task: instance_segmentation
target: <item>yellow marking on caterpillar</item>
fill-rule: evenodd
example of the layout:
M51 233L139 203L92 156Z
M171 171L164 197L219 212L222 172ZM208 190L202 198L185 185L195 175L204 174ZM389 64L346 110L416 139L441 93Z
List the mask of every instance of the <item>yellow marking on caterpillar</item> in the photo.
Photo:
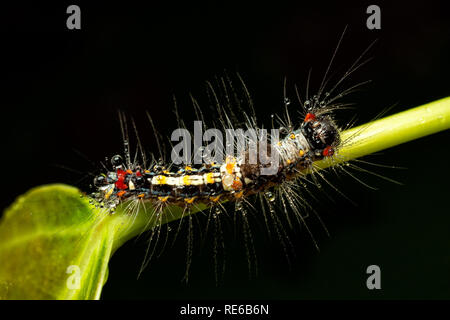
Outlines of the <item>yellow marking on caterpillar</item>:
M169 198L169 196L165 196L165 197L160 196L159 198L158 196L158 200L160 200L162 202L166 202Z
M296 137L296 136L293 132L290 136L290 139L294 140Z
M239 198L238 199L242 197L244 192L244 190L241 191L235 194L235 198Z
M110 187L108 191L107 192L104 197L106 200L109 199L109 198L112 194L114 190L114 187Z
M188 175L183 177L182 178L182 184L185 185L189 186L191 183L190 175L189 177Z
M142 198L145 197L145 193L144 193L137 195L138 198Z
M304 150L299 150L299 156L302 157L303 157L305 153Z
M206 182L206 183L210 184L215 183L215 179L213 173L209 173L205 174L206 180L205 178Z
M282 142L280 141L278 141L277 144L278 146L282 146Z
M221 195L219 195L215 197L210 197L210 199L211 201L216 202L220 199Z
M145 173L150 173L150 171L148 170L144 170Z
M225 167L228 174L232 174L236 163L236 159L232 157L227 157L226 160L226 167Z
M192 204L197 197L195 196L191 198L185 198L184 201L189 204Z
M165 174L169 174L171 173L167 170L166 170L161 171Z
M227 163L226 168L227 172L230 174L232 174L233 170L235 165L231 163Z
M288 165L292 163L293 162L289 159L287 159L287 163Z
M185 170L188 171L192 171L192 167L189 166L185 166Z
M159 183L159 185L166 184L167 180L167 177L162 175L159 175L152 178L152 184L154 184L158 185Z

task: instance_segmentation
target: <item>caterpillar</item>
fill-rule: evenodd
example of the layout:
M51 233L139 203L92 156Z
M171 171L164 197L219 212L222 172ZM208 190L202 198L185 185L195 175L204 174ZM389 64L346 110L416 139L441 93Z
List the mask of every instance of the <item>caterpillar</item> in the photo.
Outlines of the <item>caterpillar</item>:
M275 134L267 135L267 130L257 125L255 108L243 79L237 76L244 97L237 94L235 86L228 76L217 79L219 85L215 87L207 81L208 94L212 100L211 105L216 112L216 121L214 127L222 127L221 131L234 130L234 126L241 124L251 133L242 135L237 140L226 141L232 152L223 152L223 146L204 156L205 147L194 146L194 156L183 154L183 161L167 161L161 149L161 141L157 141L160 157L151 156L152 160L149 165L133 121L137 142L136 153L132 161L126 116L119 112L124 144L124 154L112 156L110 168L105 167L106 171L95 177L93 182L94 190L89 196L112 214L120 204L126 204L131 214L138 214L140 204L149 204L157 218L156 230L161 230L163 210L175 206L181 208L188 221L189 228L186 279L192 254L192 221L191 210L209 210L215 225L214 251L218 248L217 237L221 237L220 213L226 211L225 204L234 203L234 219L238 212L242 218L246 252L250 270L251 261L250 256L256 257L252 243L252 233L246 216L248 211L253 209L250 199L259 198L262 205L262 216L269 230L273 226L286 254L291 242L283 227L282 216L276 213L276 200L285 212L288 224L293 225L288 211L292 211L294 219L306 228L317 248L318 246L305 222L308 212L314 210L303 197L302 193L310 193L307 182L319 186L318 177L338 191L315 166L318 160L337 158L339 149L349 143L352 139L342 140L340 133L344 128L338 126L334 116L336 111L348 105L340 102L341 98L356 90L363 82L335 92L347 77L368 61L360 61L373 43L361 54L345 73L329 90L325 90L329 81L328 74L332 63L343 37L343 32L316 95L308 96L310 74L308 74L306 96L303 102L296 85L295 91L300 113L299 120L293 120L291 113L292 104L286 93L286 79L284 83L283 97L284 119L277 115L278 126ZM192 98L195 113L198 120L204 120L203 114L196 100ZM159 240L159 233L153 228L149 243ZM180 117L175 103L175 111L180 128L186 127ZM159 136L149 115L150 122L156 137ZM243 103L250 109L250 115L242 107ZM149 259L146 254L143 267L147 265ZM205 122L201 121L201 127L207 129ZM152 257L154 250L146 253ZM215 251L214 258L217 268L217 259ZM243 121L238 120L238 114L242 116ZM200 153L200 161L196 158Z
M94 196L101 202L106 202L108 207L113 207L121 202L136 198L170 205L189 206L198 203L213 205L223 200L238 201L243 198L263 191L287 181L297 179L304 170L311 168L313 163L324 158L333 156L335 149L339 147L340 142L339 131L331 117L326 113L326 109L316 109L312 107L306 115L299 129L291 132L279 142L273 145L269 145L269 153L274 152L280 157L281 162L273 174L261 174L261 170L264 166L259 158L257 163L251 165L247 151L239 157L227 156L223 164L219 164L215 162L206 163L197 168L187 165L183 167L167 166L156 164L147 169L129 161L125 162L120 155L113 156L111 161L114 170L98 176L93 181L99 192Z

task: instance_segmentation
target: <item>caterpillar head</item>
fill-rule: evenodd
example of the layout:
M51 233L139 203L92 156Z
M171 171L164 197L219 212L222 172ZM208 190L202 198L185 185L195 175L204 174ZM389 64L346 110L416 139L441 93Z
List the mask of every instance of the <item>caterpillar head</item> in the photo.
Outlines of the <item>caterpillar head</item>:
M315 154L320 154L320 156L325 157L332 156L336 148L340 143L340 136L339 131L337 127L332 118L328 115L317 115L312 113L308 113L305 118L301 126L301 130Z

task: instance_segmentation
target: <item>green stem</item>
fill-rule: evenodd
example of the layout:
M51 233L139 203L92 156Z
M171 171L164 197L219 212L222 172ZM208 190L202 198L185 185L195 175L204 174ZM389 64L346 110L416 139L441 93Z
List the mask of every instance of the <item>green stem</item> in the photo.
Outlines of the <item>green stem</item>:
M317 167L323 169L336 164L361 157L416 139L442 131L446 130L450 128L450 96L427 104L380 119L345 131L341 133L341 137L344 142L344 146L337 152L337 156L332 159L323 160L317 163Z

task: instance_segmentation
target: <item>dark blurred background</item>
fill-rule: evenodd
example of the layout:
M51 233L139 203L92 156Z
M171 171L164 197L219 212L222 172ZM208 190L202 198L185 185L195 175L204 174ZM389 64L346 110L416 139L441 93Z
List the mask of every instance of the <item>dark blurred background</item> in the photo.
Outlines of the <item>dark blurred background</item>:
M353 1L326 3L321 2L253 4L180 4L171 2L150 4L108 3L94 5L85 1L63 2L59 4L22 4L18 6L2 6L0 19L2 48L1 68L2 148L3 167L1 207L6 208L17 196L38 185L59 182L88 188L90 178L82 180L88 172L95 173L101 160L122 151L117 109L135 118L144 144L149 151L157 151L145 113L148 109L162 134L167 135L177 126L172 111L172 94L177 96L181 117L193 119L189 96L190 92L202 102L205 95L205 81L227 72L239 72L245 80L262 122L270 123L270 114L282 109L282 80L286 76L291 87L295 83L304 91L308 70L312 67L311 90L316 90L344 27L348 29L332 70L340 75L373 41L379 39L367 55L374 58L347 81L349 85L366 80L373 80L363 90L344 99L357 105L357 109L337 115L342 125L356 113L359 124L366 122L388 107L395 105L390 114L450 95L450 26L448 10L439 1L392 3ZM110 263L109 278L102 295L103 299L241 298L296 299L450 299L450 214L449 209L448 131L399 146L366 159L377 163L406 167L408 170L373 168L376 172L403 182L403 187L361 173L357 176L380 190L369 190L348 176L330 177L344 193L359 205L354 206L331 189L326 190L334 203L317 190L318 201L310 200L332 234L327 236L315 218L307 220L321 250L317 252L304 227L293 231L292 240L297 252L290 269L276 239L270 240L256 223L253 232L258 255L259 275L249 279L241 235L226 234L226 271L221 283L216 287L211 250L203 250L196 242L189 284L181 283L185 268L185 231L173 247L168 249L136 280L146 247L145 239L131 241L116 252ZM370 291L366 288L366 267L373 264L381 266L382 290ZM366 9L371 3L381 6L381 30L368 30ZM81 7L81 30L68 30L66 9L72 3ZM199 215L200 224L207 221Z

